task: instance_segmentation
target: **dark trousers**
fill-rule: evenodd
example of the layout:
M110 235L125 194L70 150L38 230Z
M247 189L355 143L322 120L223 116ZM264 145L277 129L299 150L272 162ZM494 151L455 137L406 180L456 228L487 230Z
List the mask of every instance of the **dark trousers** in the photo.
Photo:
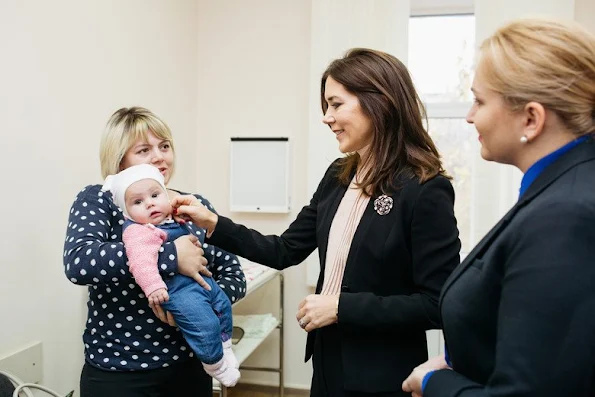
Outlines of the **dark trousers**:
M339 335L337 325L335 324L318 330L316 335L314 351L312 359L313 365L313 375L310 396L313 397L410 397L410 393L406 393L400 390L401 385L396 385L397 391L392 392L372 393L367 393L356 391L349 391L344 389L343 382L342 355ZM368 363L361 363L362 370L369 367Z
M117 372L101 370L85 362L81 375L80 384L80 397L166 397L177 396L200 397L212 397L212 378L205 373L200 362L196 358L181 363L177 363L164 368L144 371Z

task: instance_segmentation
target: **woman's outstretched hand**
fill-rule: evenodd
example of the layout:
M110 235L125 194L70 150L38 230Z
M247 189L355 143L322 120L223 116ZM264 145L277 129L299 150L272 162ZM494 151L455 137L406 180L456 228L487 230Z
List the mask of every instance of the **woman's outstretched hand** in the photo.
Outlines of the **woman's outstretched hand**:
M214 213L209 210L202 204L201 204L197 198L191 195L175 196L171 202L173 209L174 218L177 222L190 220L197 225L197 226L207 230L209 234L213 232L217 224L218 218L217 214Z

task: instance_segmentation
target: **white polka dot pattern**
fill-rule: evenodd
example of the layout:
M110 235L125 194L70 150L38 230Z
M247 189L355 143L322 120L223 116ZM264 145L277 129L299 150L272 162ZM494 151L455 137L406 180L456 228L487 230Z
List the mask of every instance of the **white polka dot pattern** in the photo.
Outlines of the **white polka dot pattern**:
M121 210L113 204L110 193L102 193L100 184L84 188L78 195L70 211L63 256L66 277L76 285L89 285L88 316L83 337L86 358L100 368L124 371L165 367L179 360L185 360L194 356L184 340L180 331L156 319L141 290L134 281L127 267L127 260L121 238L124 220ZM205 257L209 262L209 270L233 303L245 295L246 286L244 276L235 256L209 244L209 250L205 250ZM159 267L162 277L173 275L178 270L174 243L165 243L159 253ZM190 224L195 235L204 243L204 231ZM214 211L209 201L197 195L198 199Z

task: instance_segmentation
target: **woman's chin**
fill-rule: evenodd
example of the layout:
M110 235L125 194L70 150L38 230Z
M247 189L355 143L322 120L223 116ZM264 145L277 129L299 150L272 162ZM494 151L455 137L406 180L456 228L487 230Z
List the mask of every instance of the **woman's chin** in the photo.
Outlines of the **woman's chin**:
M494 161L494 160L489 151L483 146L482 145L480 152L481 157L485 160L488 161Z
M352 148L348 146L350 145L345 144L340 144L338 149L342 154L346 154L352 152L353 152Z

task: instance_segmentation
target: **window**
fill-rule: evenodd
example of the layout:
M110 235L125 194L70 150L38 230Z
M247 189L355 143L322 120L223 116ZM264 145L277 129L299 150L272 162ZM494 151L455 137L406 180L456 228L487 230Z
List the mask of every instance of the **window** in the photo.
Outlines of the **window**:
M457 218L463 252L468 252L474 244L472 210L474 193L472 181L475 159L479 152L474 126L466 124L465 117L471 105L472 95L470 91L473 75L473 66L475 42L475 19L473 15L443 15L441 16L415 16L410 18L409 37L409 66L414 82L428 113L428 130L439 149L447 173L452 176L456 195L455 212Z
M426 16L414 17L410 18L409 35L409 67L412 72L415 84L424 102L430 103L470 102L472 98L470 90L472 79L472 66L474 54L475 38L475 17L471 15L446 15L444 16Z

